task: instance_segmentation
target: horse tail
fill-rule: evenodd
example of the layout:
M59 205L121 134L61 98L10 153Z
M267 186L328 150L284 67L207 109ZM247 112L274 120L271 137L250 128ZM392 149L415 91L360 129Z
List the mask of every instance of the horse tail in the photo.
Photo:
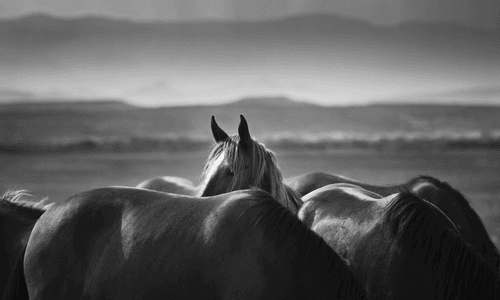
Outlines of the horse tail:
M9 277L4 291L2 296L2 300L25 299L29 300L29 296L24 272L24 257L26 250L26 245L25 245L19 256L15 265Z

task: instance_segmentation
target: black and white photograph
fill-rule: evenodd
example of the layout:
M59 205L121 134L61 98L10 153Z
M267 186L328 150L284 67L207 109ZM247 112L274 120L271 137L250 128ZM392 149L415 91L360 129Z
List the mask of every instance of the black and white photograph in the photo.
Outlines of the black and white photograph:
M4 299L500 299L500 0L65 0L1 0L0 5L0 292Z

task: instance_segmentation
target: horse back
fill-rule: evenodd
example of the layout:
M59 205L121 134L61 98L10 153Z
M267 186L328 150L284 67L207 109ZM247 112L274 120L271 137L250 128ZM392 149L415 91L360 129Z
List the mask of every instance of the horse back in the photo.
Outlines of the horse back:
M190 180L180 177L166 176L149 179L142 182L135 187L159 191L184 195L188 195L195 196L198 190Z
M303 197L304 203L296 216L310 228L317 233L344 258L348 250L339 241L347 240L352 241L359 240L359 236L365 235L369 231L373 230L381 213L379 202L382 198L379 194L366 190L355 185L344 183L338 183L325 186L311 192Z
M322 172L311 172L286 179L285 183L291 188L302 196L304 196L309 193L325 186L332 184L340 184L342 183L355 185L367 190L374 192L383 196L387 196L394 193L402 191L401 190L400 186L396 185L392 186L379 186L361 182L341 175Z
M329 184L340 182L332 174L321 172L313 172L299 175L289 178L285 179L285 184L298 193L303 196L319 188Z
M232 193L210 199L186 197L138 189L108 188L95 190L78 195L69 201L48 211L35 226L27 248L25 265L27 282L31 298L35 299L64 298L114 298L125 299L148 298L181 298L188 297L212 299L283 299L292 297L293 285L288 279L292 266L279 259L278 270L271 260L277 260L277 250L265 243L261 228L252 223L255 219L249 211L255 204L261 193L256 191L249 192L253 198L247 193Z

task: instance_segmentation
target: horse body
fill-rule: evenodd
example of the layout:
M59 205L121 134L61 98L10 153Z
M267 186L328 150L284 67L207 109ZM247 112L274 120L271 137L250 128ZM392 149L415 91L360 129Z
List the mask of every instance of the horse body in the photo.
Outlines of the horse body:
M18 200L25 194L21 191L17 192L9 192L0 198L0 289L3 299L27 299L28 295L25 285L18 284L19 278L23 276L23 265L22 263L25 249L32 229L38 219L45 211L45 207L30 202Z
M321 188L304 196L305 202L298 215L310 228L324 238L333 249L347 260L349 266L364 284L369 298L374 299L497 299L500 295L498 274L491 270L484 258L466 243L451 220L435 206L410 192L397 193L384 197L357 187L332 184Z
M26 281L31 299L81 298L94 299L179 299L183 298L216 299L337 299L363 298L363 291L358 282L339 256L319 237L300 222L296 217L263 191L251 190L238 191L212 197L197 198L142 189L111 187L88 191L74 196L63 203L48 210L40 219L34 228L26 250L25 261Z
M500 265L500 254L498 250L491 240L487 231L479 216L471 206L465 197L459 192L447 183L429 176L420 176L412 179L402 185L382 186L373 185L361 182L339 175L320 172L314 172L293 177L286 180L287 184L301 195L304 195L316 189L329 184L346 183L356 185L364 189L374 192L383 196L388 196L395 193L400 192L407 188L411 190L417 195L435 205L453 221L466 241L488 260L492 268L499 271ZM302 198L305 200L309 198Z

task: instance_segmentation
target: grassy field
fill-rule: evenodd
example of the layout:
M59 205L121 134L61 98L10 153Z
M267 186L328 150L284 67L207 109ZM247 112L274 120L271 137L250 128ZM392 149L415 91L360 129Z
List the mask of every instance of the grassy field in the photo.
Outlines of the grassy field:
M494 241L500 246L500 187L499 183L500 171L500 151L484 150L478 151L418 152L380 152L359 150L358 151L304 152L281 152L277 154L280 167L285 177L288 177L310 171L325 171L339 174L363 181L378 184L402 183L412 177L427 174L448 182L465 195L482 218ZM155 176L166 175L182 176L197 183L208 154L208 151L181 153L162 153L158 152L140 153L85 153L14 155L0 154L0 190L28 188L36 198L48 197L54 201L62 200L69 196L89 189L113 185L135 186L141 181Z

